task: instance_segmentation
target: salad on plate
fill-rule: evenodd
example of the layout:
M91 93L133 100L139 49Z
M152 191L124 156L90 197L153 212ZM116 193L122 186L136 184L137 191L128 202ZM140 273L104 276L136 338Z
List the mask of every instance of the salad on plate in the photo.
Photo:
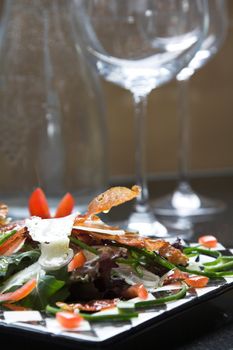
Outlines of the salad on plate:
M134 186L130 189L125 187L112 187L92 200L88 206L85 214L73 213L74 201L70 194L66 194L59 204L54 217L51 216L48 204L44 192L38 187L29 198L29 209L31 216L19 221L9 221L7 205L0 203L0 309L13 311L34 310L44 311L55 316L61 326L67 328L76 328L85 320L99 322L110 320L127 320L138 316L138 311L184 298L188 290L195 288L205 288L211 280L226 276L233 276L233 257L223 255L217 248L217 239L213 236L201 236L198 243L190 245L178 239L171 241L143 236L105 223L100 219L99 214L106 213L114 207L133 199L141 193L139 186ZM161 296L157 297L159 291L163 291L165 286L170 288ZM204 256L209 258L203 263L200 257Z

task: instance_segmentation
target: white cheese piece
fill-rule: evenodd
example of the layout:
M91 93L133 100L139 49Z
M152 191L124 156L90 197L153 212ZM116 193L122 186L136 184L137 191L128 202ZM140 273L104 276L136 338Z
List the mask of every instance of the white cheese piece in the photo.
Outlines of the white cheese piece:
M69 247L69 239L68 237L71 233L73 226L75 218L77 214L74 214L61 218L42 219L38 217L33 217L26 220L26 225L28 229L29 233L33 240L41 243L41 255L39 259L39 262L43 269L48 270L56 270L69 263L73 255L73 251Z
M39 262L42 267L46 270L54 270L58 269L67 264L68 264L73 257L73 250L69 248L69 240L68 238L64 238L56 241L53 241L49 243L41 243L41 255L39 259Z
M99 219L100 220L90 221L92 220L87 220L81 225L74 225L73 228L79 230L91 232L101 233L105 234L114 235L124 235L125 233L126 232L122 229L119 229L115 227L112 227L107 225Z
M77 214L73 214L68 216L60 218L42 219L39 217L34 217L27 219L25 225L27 226L29 233L33 240L42 243L48 243L58 241L63 239L67 239L67 238L71 233L76 215Z

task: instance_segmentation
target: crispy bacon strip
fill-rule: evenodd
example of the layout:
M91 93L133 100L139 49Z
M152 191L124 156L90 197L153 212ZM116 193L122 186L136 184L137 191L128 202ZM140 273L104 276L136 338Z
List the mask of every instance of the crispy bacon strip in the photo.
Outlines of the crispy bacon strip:
M119 300L120 299L114 298L116 299L111 299L95 300L85 303L66 304L66 303L61 302L57 302L56 305L60 308L66 311L70 311L72 312L77 309L81 311L90 312L97 312L103 310L104 310L115 307L117 304Z
M93 232L77 231L73 231L73 234L79 235L80 233L83 237L86 233L90 237L95 238L93 239L97 241L106 240L113 241L130 246L140 248L145 248L149 251L156 251L162 256L172 263L182 265L187 265L188 259L180 250L175 248L168 242L161 239L153 239L139 236L139 235L132 232L127 232L123 235L115 235L105 234Z
M79 231L73 231L74 236L75 235L84 237L84 235L87 235L92 238L96 241L101 242L102 240L106 240L118 242L122 244L125 244L129 246L134 246L140 248L144 248L145 245L143 239L137 235L129 233L130 234L127 233L123 235L105 234L104 233L90 232L78 230Z
M152 239L144 237L133 237L131 233L125 234L127 235L117 237L116 241L130 246L135 246L141 248L145 248L149 251L158 251L159 255L163 256L164 257L169 261L174 264L183 265L187 265L188 261L188 257L182 253L179 249L177 249L174 247L168 242L161 239Z
M155 240L148 238L139 236L138 234L131 232L127 232L123 235L106 234L94 232L89 232L83 231L79 230L81 231L74 231L73 234L85 234L85 233L96 239L100 241L102 240L106 240L118 242L125 245L132 246L140 248L145 248L150 251L153 251L158 250L162 247L168 243L161 239L153 239Z
M179 249L177 249L170 244L169 242L165 242L166 244L159 249L159 254L164 257L169 261L174 264L183 265L187 265L188 261L188 257L182 253Z
M112 207L117 206L133 199L140 194L141 190L139 186L134 185L131 189L124 187L119 186L113 187L102 193L96 197L89 203L87 212L83 215L77 215L74 226L81 225L85 223L90 217L92 221L98 222L100 219L95 215L104 212L109 212Z
M113 187L102 193L92 200L88 206L87 216L92 216L90 215L96 214L107 211L109 211L112 207L117 206L133 199L139 195L141 191L140 187L135 185L130 189L125 187L117 186L119 187Z

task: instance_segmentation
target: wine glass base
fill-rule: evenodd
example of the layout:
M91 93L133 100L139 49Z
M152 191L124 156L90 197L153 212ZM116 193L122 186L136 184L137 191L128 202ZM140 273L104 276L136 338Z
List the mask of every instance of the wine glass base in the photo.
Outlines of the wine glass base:
M177 238L177 237L182 238L187 240L191 238L194 234L193 229L193 225L191 221L187 218L180 218L169 220L163 219L161 217L161 221L158 221L154 215L145 215L145 213L136 213L131 214L130 218L126 227L129 230L138 232L140 236L168 239L172 239L173 240Z
M130 231L134 231L138 232L141 236L154 237L170 237L170 235L168 232L166 227L156 219L152 212L148 211L144 212L133 212L128 219L127 228Z
M224 211L226 205L222 201L218 200L214 200L198 194L194 192L183 193L178 190L173 193L173 194L165 196L156 200L152 204L155 213L162 216L186 217L203 216L212 215Z
M161 223L166 227L169 233L170 237L174 239L178 237L178 238L186 240L191 240L194 235L194 225L193 220L189 217L178 217L164 216L160 216L159 218Z

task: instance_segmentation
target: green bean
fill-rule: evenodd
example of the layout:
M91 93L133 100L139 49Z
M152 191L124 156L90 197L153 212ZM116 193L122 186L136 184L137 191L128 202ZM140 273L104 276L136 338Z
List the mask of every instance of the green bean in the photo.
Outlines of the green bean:
M230 270L228 269L233 267L233 260L230 261L225 263L219 263L219 264L206 267L206 265L204 271L206 271L221 272L225 270Z
M50 314L55 315L57 314L55 313L62 311L60 308L55 307L48 305L47 304L45 311Z
M134 317L138 317L138 313L136 312L130 312L128 313L110 314L93 314L79 313L79 315L83 317L85 320L90 321L123 321L128 320Z
M167 303L168 302L177 300L182 298L186 295L187 289L187 287L183 282L182 287L177 293L167 296L159 298L152 300L142 301L135 303L135 307L137 308L141 308L155 306L161 304Z
M216 260L209 262L203 264L205 267L217 265L222 262L226 262L233 261L233 256L219 256Z
M75 238L71 236L70 239L71 242L77 245L81 248L91 252L92 253L96 255L99 255L98 251L94 248L88 245L82 241L77 238Z
M202 270L204 271L196 270L192 270L182 266L178 266L178 267L181 271L188 272L190 274L192 274L204 276L211 278L216 278L229 276L233 276L233 271L221 271L217 272L209 271Z
M124 247L125 248L135 252L142 256L144 256L148 262L153 263L155 262L169 270L176 268L176 266L158 254L154 252L151 252L143 248L143 249L138 248L136 247L132 247L125 244L123 244L116 242L114 242L110 243L114 246Z
M213 257L217 257L216 258L223 256L222 255L219 251L215 250L203 249L204 248L194 247L186 247L188 248L184 248L183 252L184 254L195 253L195 252L201 254Z

